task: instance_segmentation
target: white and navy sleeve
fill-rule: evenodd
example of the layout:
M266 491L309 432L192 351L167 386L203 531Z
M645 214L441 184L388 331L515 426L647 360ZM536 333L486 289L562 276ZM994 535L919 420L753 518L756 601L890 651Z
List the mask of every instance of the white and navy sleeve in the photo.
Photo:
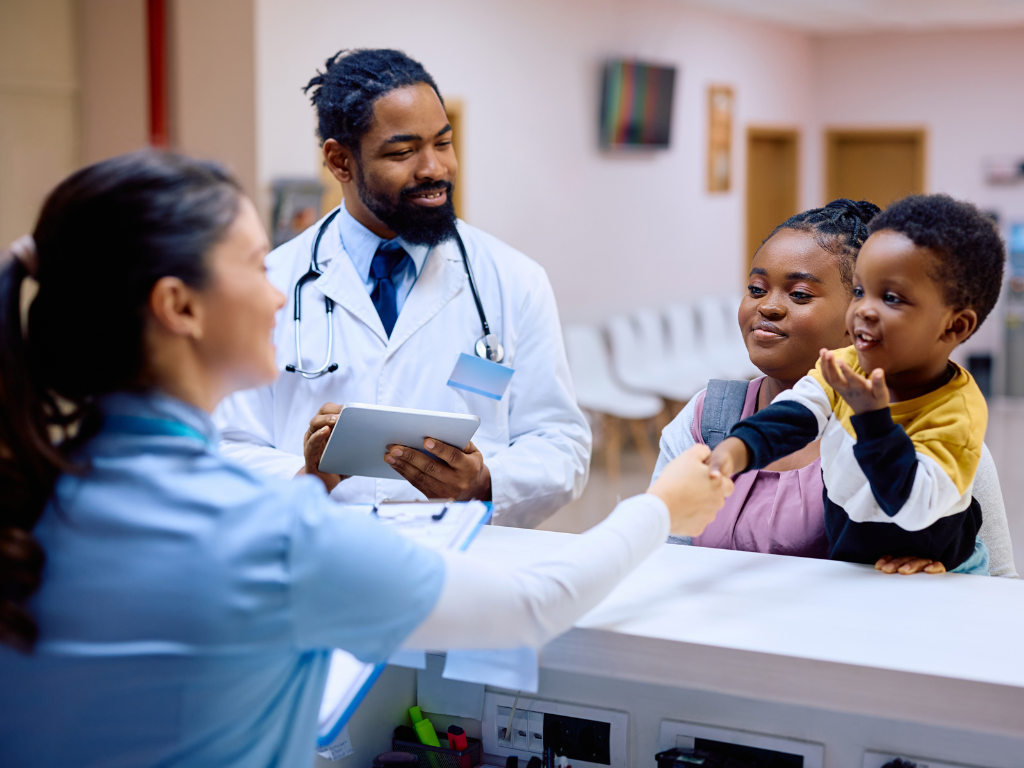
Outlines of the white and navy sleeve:
M772 404L735 425L728 436L740 438L750 450L751 462L746 469L759 469L802 448L820 438L832 413L832 406L828 395L817 381L810 376L804 376L793 388L778 395Z

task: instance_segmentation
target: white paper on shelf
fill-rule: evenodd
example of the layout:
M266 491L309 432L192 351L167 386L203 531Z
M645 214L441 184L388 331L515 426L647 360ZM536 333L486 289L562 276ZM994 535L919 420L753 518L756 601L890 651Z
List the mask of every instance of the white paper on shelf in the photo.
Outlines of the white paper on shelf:
M443 656L431 654L426 656L426 667L417 673L417 704L423 712L434 714L470 718L478 720L482 719L485 693L485 685L448 679L442 676L445 660Z
M452 651L448 653L443 675L447 679L476 683L525 692L537 693L539 685L539 660L537 651L531 647L507 650L468 650Z
M332 653L324 694L321 703L318 720L321 725L321 736L326 735L323 731L323 725L336 722L344 713L345 706L358 696L360 690L373 673L375 665L361 662L350 654L336 648Z
M354 753L349 734L347 723L342 729L338 737L326 748L318 748L318 754L323 757L332 761L337 761Z

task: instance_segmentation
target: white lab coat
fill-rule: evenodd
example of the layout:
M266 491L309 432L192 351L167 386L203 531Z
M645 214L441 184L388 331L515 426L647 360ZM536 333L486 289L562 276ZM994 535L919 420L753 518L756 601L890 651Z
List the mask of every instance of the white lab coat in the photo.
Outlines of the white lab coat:
M568 367L553 291L542 267L494 237L460 221L459 225L490 326L506 350L503 363L516 370L501 401L446 386L460 353L472 354L482 328L457 244L451 240L431 250L388 338L363 283L342 246L336 222L327 226L318 255L323 275L303 289L302 318L303 369L319 368L326 354L326 318L323 295L335 300L333 359L339 370L310 381L283 368L296 362L293 308L294 283L309 269L311 250L320 222L270 254L266 262L270 281L289 298L279 313L274 336L279 377L271 386L236 393L221 403L213 417L222 434L222 453L251 468L272 476L291 477L303 466L302 441L310 419L323 404L356 402L475 414L482 420L474 439L490 471L496 524L532 528L582 493L588 477L592 438L588 424L577 405ZM341 482L331 494L338 502L361 503L424 498L408 481L353 477Z

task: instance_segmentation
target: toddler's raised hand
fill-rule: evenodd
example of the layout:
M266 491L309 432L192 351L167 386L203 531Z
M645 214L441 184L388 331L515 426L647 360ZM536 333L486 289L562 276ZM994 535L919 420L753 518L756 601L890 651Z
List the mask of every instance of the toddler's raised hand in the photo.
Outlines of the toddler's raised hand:
M856 414L860 414L883 409L889 406L890 398L882 369L874 369L868 379L856 373L832 351L822 348L820 354L822 375L825 380L850 406Z

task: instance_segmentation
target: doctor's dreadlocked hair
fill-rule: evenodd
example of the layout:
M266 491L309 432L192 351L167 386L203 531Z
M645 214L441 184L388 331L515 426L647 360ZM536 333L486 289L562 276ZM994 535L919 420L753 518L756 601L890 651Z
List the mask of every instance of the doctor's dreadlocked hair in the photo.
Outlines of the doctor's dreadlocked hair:
M171 276L200 289L207 279L206 257L237 217L242 191L221 167L174 154L145 150L102 161L77 171L58 185L46 199L33 234L34 248L14 258L0 259L0 642L30 652L39 630L25 603L41 584L45 554L32 534L61 474L88 470L74 455L102 426L96 399L108 393L144 388L147 365L145 339L149 297L157 280ZM37 290L33 299L29 289L33 277ZM21 320L27 300L27 325Z
M361 140L370 128L373 120L373 105L379 98L398 88L424 83L431 87L443 104L443 99L435 82L423 66L400 51L388 49L341 50L326 61L325 71L319 73L303 88L303 92L309 94L318 116L318 135L322 143L328 139L333 139L358 154Z
M855 262L860 249L869 235L868 224L880 211L879 207L865 200L855 202L844 197L832 201L822 208L811 209L793 216L775 228L761 245L781 230L787 229L813 233L819 246L839 259L839 271L844 284L851 289Z

